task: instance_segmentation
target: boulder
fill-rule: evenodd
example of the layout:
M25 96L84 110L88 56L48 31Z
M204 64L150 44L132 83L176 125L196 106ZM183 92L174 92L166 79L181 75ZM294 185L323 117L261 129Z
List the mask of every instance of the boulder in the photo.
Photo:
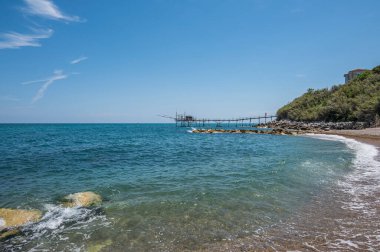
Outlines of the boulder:
M63 204L65 207L91 207L89 206L99 205L102 201L102 197L96 193L92 192L88 191L90 192L80 192L72 194L70 194L64 197L64 201Z
M11 228L16 228L26 224L39 221L41 219L42 215L41 211L37 210L32 210L12 209L0 208L0 230Z

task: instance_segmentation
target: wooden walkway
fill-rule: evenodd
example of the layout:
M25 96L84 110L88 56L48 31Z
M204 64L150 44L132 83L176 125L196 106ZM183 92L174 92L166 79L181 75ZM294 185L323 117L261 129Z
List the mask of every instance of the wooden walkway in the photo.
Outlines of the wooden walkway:
M252 127L255 125L262 123L266 123L276 118L276 116L266 114L263 116L244 117L231 119L219 119L201 118L197 118L193 116L184 114L176 114L175 117L160 115L162 117L172 119L176 122L176 127L235 127Z

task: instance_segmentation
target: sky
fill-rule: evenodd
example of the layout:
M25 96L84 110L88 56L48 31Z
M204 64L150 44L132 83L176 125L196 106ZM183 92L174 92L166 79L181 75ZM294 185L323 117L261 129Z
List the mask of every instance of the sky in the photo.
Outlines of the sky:
M380 64L380 1L376 0L211 0L114 0L110 1L94 0L0 0L0 123L128 123L171 122L157 115L173 115L177 112L191 114L197 117L232 118L269 114L275 114L276 110L311 88L323 88L344 82L343 73L356 68L372 68Z

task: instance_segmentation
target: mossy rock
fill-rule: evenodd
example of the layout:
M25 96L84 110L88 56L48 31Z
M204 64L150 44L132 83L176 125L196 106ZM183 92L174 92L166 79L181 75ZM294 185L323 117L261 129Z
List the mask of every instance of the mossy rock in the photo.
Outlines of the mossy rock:
M42 216L42 212L38 210L30 210L14 209L0 208L0 230L11 228L19 227L26 224L39 221L40 220Z
M106 247L111 245L112 244L112 240L109 239L103 242L98 243L90 244L87 249L88 252L98 252L102 251L102 249Z
M93 192L77 192L79 193L70 194L66 196L63 198L64 202L63 201L63 206L68 207L88 207L93 206L100 205L102 201L102 197L99 195Z

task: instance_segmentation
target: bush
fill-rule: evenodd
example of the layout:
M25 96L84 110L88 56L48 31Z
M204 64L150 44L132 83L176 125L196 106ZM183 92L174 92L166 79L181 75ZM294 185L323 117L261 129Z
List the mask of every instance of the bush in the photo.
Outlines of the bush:
M360 80L364 80L368 78L371 74L371 71L366 71L362 73L357 76L356 79Z
M335 85L329 89L325 89L316 90L309 88L306 93L279 109L277 112L278 119L285 119L297 121L363 121L373 123L376 117L380 117L380 65L371 70L364 72L349 83L341 85Z
M380 74L380 65L376 66L376 67L372 69L372 72L376 74Z

